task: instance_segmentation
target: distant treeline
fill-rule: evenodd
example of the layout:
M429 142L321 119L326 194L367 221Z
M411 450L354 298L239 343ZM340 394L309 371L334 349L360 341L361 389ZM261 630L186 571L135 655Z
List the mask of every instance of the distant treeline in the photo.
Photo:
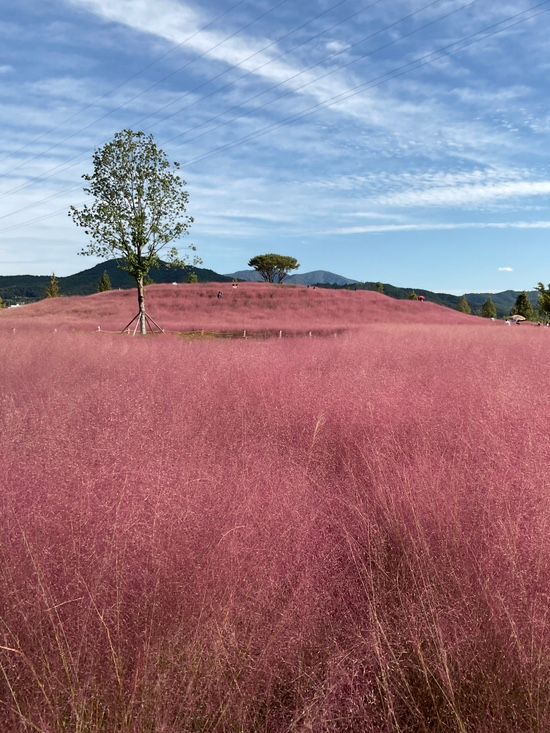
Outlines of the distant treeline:
M357 290L380 291L391 297L404 300L409 299L413 292L418 296L423 296L427 301L458 310L460 302L464 296L459 296L443 293L438 293L420 288L402 288L385 283L373 282L364 282L345 285L320 285L316 287L343 290ZM498 317L504 317L510 314L515 305L519 292L510 290L497 293L469 293L465 294L473 313L480 316L483 305L490 297L496 306ZM535 290L528 293L529 299L536 309L538 303L538 294Z

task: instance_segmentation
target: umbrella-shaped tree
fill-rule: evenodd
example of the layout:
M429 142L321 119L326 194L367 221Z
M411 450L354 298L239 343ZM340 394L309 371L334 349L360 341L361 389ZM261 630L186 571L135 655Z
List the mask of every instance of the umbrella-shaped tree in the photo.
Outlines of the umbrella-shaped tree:
M299 263L295 257L288 256L272 253L262 255L258 255L250 259L249 266L254 268L261 276L264 280L270 283L277 282L281 284L292 270L299 268Z

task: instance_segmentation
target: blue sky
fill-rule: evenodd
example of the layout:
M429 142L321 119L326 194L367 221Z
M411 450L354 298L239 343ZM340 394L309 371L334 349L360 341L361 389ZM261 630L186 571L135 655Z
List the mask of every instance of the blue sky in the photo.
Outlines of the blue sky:
M152 132L171 159L181 161L190 196L189 213L197 219L190 234L206 266L223 273L245 268L249 257L269 250L297 256L304 270L327 269L352 277L456 293L531 288L538 280L550 281L550 114L548 106L550 3L533 0L306 0L225 0L21 0L4 9L0 23L0 273L69 274L95 264L93 259L76 256L85 239L66 214L69 205L85 201L80 175L91 170L91 153L124 127Z

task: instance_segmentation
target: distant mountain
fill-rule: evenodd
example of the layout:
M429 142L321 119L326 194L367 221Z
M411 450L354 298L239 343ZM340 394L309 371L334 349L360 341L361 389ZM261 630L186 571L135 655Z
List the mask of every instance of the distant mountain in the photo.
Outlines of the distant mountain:
M242 281L251 282L261 282L263 279L259 273L255 270L242 270L225 275L231 279L237 279Z
M306 273L290 275L285 282L291 282L294 284L317 285L328 285L326 284L342 286L356 284L358 281L327 271L322 270L318 270Z
M125 289L135 287L135 281L128 273L118 267L118 261L114 259L98 264L91 268L66 277L59 277L61 295L87 295L97 292L98 283L104 271L108 273L113 289ZM14 275L16 276L0 276L0 296L9 303L16 301L30 301L44 298L46 289L50 281L50 276ZM164 264L159 268L151 270L150 276L154 283L187 282L191 273L196 273L199 282L227 282L232 280L209 269L192 267L183 269L177 268L171 268Z
M359 282L328 271L319 270L306 273L292 274L285 279L285 283L289 284L316 285L333 285L342 286L349 285ZM262 278L256 270L242 270L227 275L227 277L252 282L261 282Z

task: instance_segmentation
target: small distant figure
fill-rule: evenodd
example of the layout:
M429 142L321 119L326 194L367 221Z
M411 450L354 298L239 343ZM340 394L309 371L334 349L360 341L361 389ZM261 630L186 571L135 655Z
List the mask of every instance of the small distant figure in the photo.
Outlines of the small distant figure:
M218 300L223 299L223 295L222 291L219 290L217 293L217 298Z
M505 320L506 325L511 326L511 321L509 320Z
M417 298L419 302L425 302L425 296L421 295L419 296L417 297L419 298Z
M235 280L233 280L232 284L232 288L238 288L238 282Z

